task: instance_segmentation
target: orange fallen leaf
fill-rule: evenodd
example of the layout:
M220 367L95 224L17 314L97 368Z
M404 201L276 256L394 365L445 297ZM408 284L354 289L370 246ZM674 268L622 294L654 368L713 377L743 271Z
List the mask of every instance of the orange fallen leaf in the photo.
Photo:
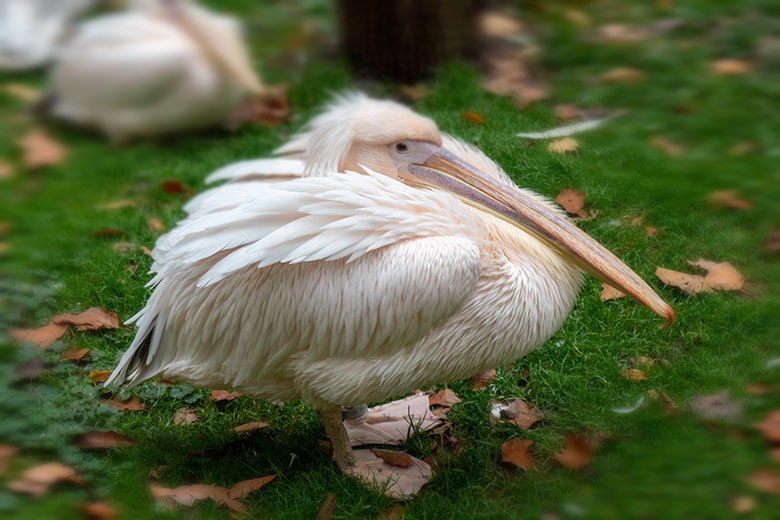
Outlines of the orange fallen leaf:
M649 237L653 237L657 234L657 230L656 228L652 226L648 226L646 229L646 235Z
M521 399L516 399L509 403L507 408L500 413L506 418L508 422L517 426L523 431L527 431L534 424L541 420L542 414L539 410L530 406Z
M752 208L753 204L746 200L739 198L735 190L722 190L711 192L707 197L707 201L710 206L714 208L726 208L738 210L747 210Z
M646 375L639 369L634 368L632 369L623 369L620 371L622 376L628 380L637 381L647 380Z
M21 479L9 482L7 487L12 490L17 492L34 496L41 496L52 486L58 483L63 483L84 484L83 480L72 467L59 463L47 463L28 469L22 474Z
M668 269L657 267L655 273L658 278L664 283L678 288L688 295L700 292L711 292L711 288L706 283L703 276L692 274L684 273Z
M3 85L3 91L7 94L17 99L26 103L32 103L38 100L42 96L39 90L24 84L18 83L7 83Z
M741 290L744 284L744 279L740 273L728 262L723 262L719 263L701 258L695 262L690 260L686 261L691 265L699 267L708 271L707 275L704 277L704 281L712 290L731 291Z
M161 182L160 186L163 191L169 195L180 194L194 195L195 191L186 186L181 182L177 180L167 180L162 182Z
M475 376L471 379L472 383L472 391L478 391L484 388L494 380L496 374L495 370L491 369L484 372Z
M92 307L78 314L61 314L51 319L51 322L58 325L64 325L75 326L77 331L82 331L104 329L114 329L119 327L119 323L117 315L113 312L97 307Z
M757 489L769 494L780 494L780 476L773 468L760 468L747 477L745 480Z
M138 206L136 202L131 200L119 200L112 202L108 203L98 206L98 209L105 210L115 210L127 208L137 208Z
M173 419L173 423L177 425L185 425L200 421L200 417L195 413L195 409L185 407L177 409L174 415Z
M320 506L313 520L331 520L335 511L336 504L335 497L333 493L329 493L323 501Z
M93 383L97 383L104 382L109 378L113 370L93 370L89 373L89 377Z
M78 361L82 359L85 355L89 353L90 349L88 348L84 348L76 350L70 349L63 351L62 356L64 360L71 361Z
M761 431L765 439L771 443L780 443L780 410L773 410L768 413L762 422L755 424L756 428Z
M602 291L600 295L600 300L603 302L612 299L624 298L626 294L617 289L606 283L602 283Z
M563 207L565 211L571 215L578 215L582 216L586 214L583 210L585 204L586 194L580 191L571 189L561 189L559 193L554 200L555 202Z
M748 75L751 71L751 65L746 61L734 59L722 59L718 60L710 61L710 71L712 75L719 76L741 76Z
M229 392L225 390L212 390L210 393L210 399L217 402L222 401L228 401L236 399L238 397L244 395L240 392L235 391L233 392Z
M478 113L468 110L463 112L463 117L469 122L475 124L483 124L487 121L483 116Z
M577 469L588 464L592 457L592 441L586 438L582 433L577 434L567 433L566 438L565 445L563 449L554 455L555 459L564 466L573 469Z
M650 138L650 144L670 157L681 157L684 153L684 148L665 137L660 135L655 135Z
M269 423L257 421L255 422L251 422L240 425L236 427L232 428L232 431L238 432L242 432L260 429L267 427Z
M501 450L502 462L511 464L526 471L530 471L533 467L534 461L533 455L529 452L529 447L533 442L530 440L510 439L502 444Z
M165 231L165 227L159 219L155 218L152 218L147 221L147 225L150 230L155 233L161 233Z
M9 333L16 341L28 341L36 343L42 348L44 348L56 340L63 336L67 329L67 325L61 325L50 323L36 329L10 329Z
M91 431L80 435L73 441L74 446L84 449L108 449L118 447L131 447L137 444L128 436L111 431Z
M9 459L21 450L21 448L14 446L6 444L0 444L0 477L4 476L7 470Z
M402 85L399 89L400 93L413 101L417 101L425 97L430 93L430 90L427 86L420 84L416 85Z
M600 81L606 83L635 83L645 80L645 73L636 69L625 67L616 67L604 73L597 78Z
M83 503L79 505L79 508L87 520L113 520L122 513L120 511L111 507L106 502L93 502L89 503Z
M773 387L771 385L764 383L750 383L744 387L744 390L749 393L755 395L764 395L769 393L773 391Z
M382 449L371 449L370 451L375 455L383 460L387 463L393 466L406 468L412 466L413 462L411 458L408 454L402 452Z
M462 402L455 392L449 389L444 389L434 394L428 395L429 401L429 406L440 406L449 408L455 404Z
M561 154L565 154L577 150L579 145L578 141L570 137L567 137L562 139L550 142L548 145L548 150Z
M242 481L237 483L228 490L228 497L231 499L240 499L261 488L275 479L277 475L273 474L268 476Z
M142 252L148 256L151 256L152 253L150 249L147 247L143 245L140 246Z
M100 400L99 403L111 406L121 411L145 411L146 407L137 396L131 396L130 398L122 400L115 397L109 400Z
M54 166L62 164L65 160L67 155L67 151L65 147L53 138L41 127L36 127L28 132L18 143L23 151L23 156L22 160L25 166L32 168L37 168L47 166Z
M13 174L13 169L12 165L8 162L0 159L0 179L5 179L10 178Z
M565 121L579 118L580 110L576 106L572 104L558 104L554 106L553 110L556 117L559 121Z
M228 489L220 486L204 484L193 485L182 486L175 488L167 488L160 486L150 486L150 490L154 498L168 507L173 508L178 504L186 506L192 506L198 501L210 499L220 505L225 505L233 511L242 511L243 507L241 503L228 497Z

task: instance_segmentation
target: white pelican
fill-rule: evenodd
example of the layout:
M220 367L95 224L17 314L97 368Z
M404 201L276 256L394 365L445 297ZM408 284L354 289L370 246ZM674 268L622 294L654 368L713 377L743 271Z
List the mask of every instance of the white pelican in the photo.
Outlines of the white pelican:
M674 313L637 275L539 195L516 187L502 169L477 149L440 133L435 123L396 103L354 95L339 99L280 152L300 156L245 163L214 175L240 181L250 173L305 176L281 182L231 182L198 195L185 207L190 215L157 242L153 255L154 291L145 308L129 321L137 321L139 332L107 384L137 383L159 376L205 387L233 387L258 398L301 399L316 405L333 446L336 462L343 471L372 478L354 454L341 421L341 405L354 406L474 374L518 359L545 341L560 327L573 306L581 284L581 268L632 296L671 323Z
M53 114L74 123L99 129L118 142L134 137L155 136L202 128L219 122L236 107L247 93L262 94L262 85L253 71L236 21L197 6L190 0L135 0L127 11L87 21L79 27L76 35L59 54L52 76Z

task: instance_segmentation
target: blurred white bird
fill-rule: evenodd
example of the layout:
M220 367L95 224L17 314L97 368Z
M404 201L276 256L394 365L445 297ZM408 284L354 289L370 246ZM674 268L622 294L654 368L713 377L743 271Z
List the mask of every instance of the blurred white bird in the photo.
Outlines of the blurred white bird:
M95 2L94 0L0 0L0 69L15 70L24 70L43 65L51 59L57 46L65 35L72 22Z
M195 197L185 208L190 215L157 242L153 255L154 291L145 308L129 321L138 322L139 333L106 384L137 383L159 376L209 388L232 387L262 399L303 399L317 406L340 469L370 481L398 478L396 473L373 473L361 450L353 452L341 421L340 405L355 406L471 375L518 359L545 341L559 328L575 303L583 268L628 294L671 322L674 312L637 275L540 196L515 186L501 168L476 148L440 133L434 122L395 103L354 95L339 99L311 122L309 129L278 151L299 156L243 164L211 176L245 181L247 173L305 175L285 182L231 182ZM425 472L424 463L415 460L414 471Z
M103 130L112 140L120 142L133 137L164 135L206 127L220 122L238 105L247 93L260 94L264 90L253 70L236 20L199 7L190 0L135 0L129 10L84 22L74 37L58 56L52 76L51 91L54 100L51 110L54 115L78 124Z

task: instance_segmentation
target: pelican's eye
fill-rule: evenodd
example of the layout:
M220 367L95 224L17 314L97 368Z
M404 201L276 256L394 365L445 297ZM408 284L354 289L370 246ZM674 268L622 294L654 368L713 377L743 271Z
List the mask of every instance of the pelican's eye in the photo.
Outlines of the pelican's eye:
M408 151L409 149L408 145L404 142L400 142L395 145L395 150L400 153L404 153Z

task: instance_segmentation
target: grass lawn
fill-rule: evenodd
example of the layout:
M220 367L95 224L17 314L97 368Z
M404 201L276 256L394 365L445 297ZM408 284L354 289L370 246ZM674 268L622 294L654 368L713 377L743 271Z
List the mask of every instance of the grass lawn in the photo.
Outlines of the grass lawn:
M464 400L449 411L456 446L434 435L415 435L404 448L416 457L435 455L441 466L422 494L402 506L404 518L602 518L778 518L780 496L758 490L745 479L760 467L780 468L754 424L780 405L780 358L780 256L764 247L772 231L780 227L780 6L769 0L734 2L703 1L675 2L664 12L648 2L610 2L597 6L522 12L542 47L537 63L552 91L549 98L520 111L509 98L487 94L473 65L454 63L441 68L430 83L431 92L412 106L434 119L442 129L477 144L521 185L553 198L562 187L584 191L598 218L579 224L643 276L676 310L677 320L669 329L659 329L660 320L632 300L599 301L600 283L589 277L573 313L553 338L513 366L499 368L494 382L476 393L465 380L447 383ZM132 391L148 407L146 412L122 412L98 403L102 389L87 377L92 370L111 370L135 333L132 326L100 333L70 332L44 350L0 336L0 442L23 448L0 479L0 519L83 518L77 504L104 499L128 518L229 518L232 512L209 501L167 512L152 500L146 481L154 468L166 487L197 483L223 485L274 473L276 480L241 501L258 518L313 518L328 493L336 495L335 518L380 518L395 503L343 476L317 441L325 435L314 408L298 401L277 405L244 397L216 404L204 389L150 382ZM277 128L246 125L233 134L215 130L162 143L147 142L116 149L94 135L53 123L44 125L69 151L65 164L26 172L15 141L36 123L21 102L1 90L10 81L40 88L46 74L0 75L0 157L14 165L14 175L0 181L0 221L11 223L0 265L0 329L42 326L52 315L98 306L116 312L122 322L144 306L151 259L139 249L117 254L111 246L119 240L152 247L157 236L146 224L156 217L170 230L181 217L185 196L167 194L159 187L163 180L178 180L200 193L206 174L229 162L266 155L302 125L332 93L354 86L344 63L317 57L293 68L280 54L301 13L259 2L212 2L241 10L267 82L288 81L293 120ZM558 126L552 107L559 103L626 110L626 114L595 130L578 135L579 150L563 155L549 151L544 140L529 146L514 134ZM655 265L694 273L686 258L731 262L748 280L744 292L685 294L655 278ZM90 486L59 486L35 500L5 489L26 468L54 460L74 466ZM492 399L522 398L545 413L543 421L527 432L488 420ZM588 37L609 21L648 26L668 17L681 21L679 27L630 44L615 44ZM587 466L579 470L563 469L553 457L569 432L608 435ZM706 421L686 409L692 398L727 390L745 409L733 424ZM71 444L77 434L105 428L129 435L138 446L101 452L81 450ZM500 445L510 438L530 439L537 464L529 473L501 466ZM711 207L706 198L715 190L734 190L753 207L742 211ZM632 84L599 82L593 79L617 66L642 70L645 79ZM752 66L746 75L712 75L710 61L725 58L745 60ZM300 9L326 31L333 17L328 2L306 1ZM639 355L656 360L643 380L628 380L620 374ZM20 378L17 368L42 355L49 372L30 381ZM651 388L666 393L681 407L671 416L646 395ZM195 407L201 421L182 426L172 423L176 409ZM682 146L682 154L673 157L650 144L655 135ZM62 361L61 352L74 346L91 349L81 363ZM268 421L268 428L240 435L230 429L250 421ZM398 97L398 85L372 85L371 94ZM138 207L104 211L99 206L119 200L133 200ZM624 415L612 410L634 404L643 395L647 405ZM470 123L462 115L467 109L483 115L485 124ZM734 512L736 499L753 503L750 513ZM106 227L123 230L123 236L94 236ZM750 392L752 382L770 385L769 392ZM626 223L644 214L643 226ZM651 238L645 233L648 224L659 231Z

